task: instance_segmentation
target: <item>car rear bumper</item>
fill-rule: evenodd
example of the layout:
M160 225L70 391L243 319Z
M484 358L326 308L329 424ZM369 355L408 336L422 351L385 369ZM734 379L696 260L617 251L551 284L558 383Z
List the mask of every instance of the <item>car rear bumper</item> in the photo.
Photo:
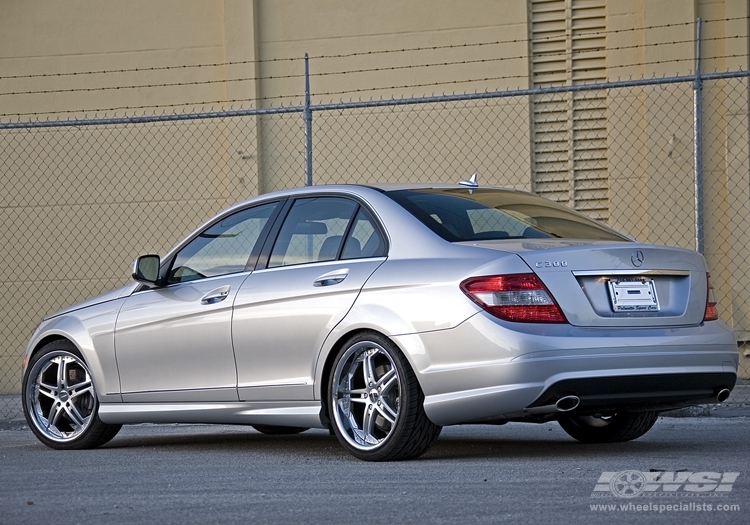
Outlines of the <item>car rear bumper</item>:
M660 410L716 401L719 391L733 388L736 379L738 352L733 333L723 322L711 322L692 327L673 327L666 329L601 329L579 328L568 325L523 325L498 322L481 312L454 329L393 337L410 358L425 394L425 412L434 423L441 425L508 419L532 419L540 416L553 417L561 412L555 405L562 397L573 395L580 399L573 413L595 412L603 409Z
M548 412L564 412L566 405L559 405L560 400L571 396L577 399L576 407L571 409L578 413L595 413L604 409L626 407L630 410L663 410L696 404L717 402L717 398L724 400L736 383L736 374L729 372L722 373L684 373L569 379L560 381L550 386L528 407L527 412L543 413Z

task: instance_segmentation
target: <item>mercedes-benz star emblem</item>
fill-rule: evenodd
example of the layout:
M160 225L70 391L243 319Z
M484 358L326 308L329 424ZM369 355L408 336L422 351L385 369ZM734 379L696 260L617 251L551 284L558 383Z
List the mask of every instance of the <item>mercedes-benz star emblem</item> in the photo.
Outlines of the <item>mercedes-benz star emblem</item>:
M636 267L640 267L643 264L644 260L644 255L642 251L639 250L634 252L631 256L631 260L632 264Z

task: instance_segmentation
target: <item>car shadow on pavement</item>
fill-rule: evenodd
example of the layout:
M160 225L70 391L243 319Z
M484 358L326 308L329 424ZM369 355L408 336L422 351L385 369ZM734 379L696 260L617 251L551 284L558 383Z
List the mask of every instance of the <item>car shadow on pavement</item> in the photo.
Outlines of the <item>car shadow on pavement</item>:
M629 456L635 453L652 455L661 452L674 451L675 447L673 442L662 442L651 440L634 441L623 443L595 444L583 444L568 438L521 440L503 437L499 434L497 439L469 439L439 438L433 446L421 459L426 461L437 460L494 459L527 459L531 460L542 459L551 459L580 458L582 453L593 460L599 457L612 459L618 455ZM685 442L685 451L701 450L702 444Z
M150 425L149 431L140 433L137 426L124 427L120 434L102 448L163 447L181 447L186 448L193 447L218 449L245 446L277 447L280 451L295 449L300 446L308 446L313 448L322 444L329 444L338 445L337 440L326 431L312 430L299 434L289 435L266 435L258 432L249 427L218 427L211 425Z
M139 426L129 427L104 447L108 449L155 449L189 451L194 450L221 452L270 454L282 457L297 457L301 455L308 458L357 460L348 454L335 438L326 431L316 429L294 435L267 435L259 433L249 427L219 427L208 425L149 425L139 432ZM655 437L647 437L624 443L598 444L586 444L577 442L556 428L549 428L549 435L544 429L519 437L517 432L505 432L503 427L486 427L481 430L469 427L449 427L419 461L482 459L549 459L579 458L582 452L591 458L604 457L611 458L620 454L628 456L634 453L651 455L674 450L674 440L662 441ZM700 451L704 444L697 440L687 438L679 447L685 452Z

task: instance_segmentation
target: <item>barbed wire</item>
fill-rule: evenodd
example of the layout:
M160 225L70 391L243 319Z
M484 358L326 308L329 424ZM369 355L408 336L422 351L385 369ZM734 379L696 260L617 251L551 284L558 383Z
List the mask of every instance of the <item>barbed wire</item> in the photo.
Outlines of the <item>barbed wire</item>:
M145 84L129 86L108 86L92 88L74 88L0 93L0 96L21 95L52 94L119 90L165 87L178 87L215 84L219 83L246 82L264 80L274 80L296 78L304 78L305 74L295 74L291 75L260 77L253 77L233 79L223 79L155 84ZM391 66L383 68L374 68L335 72L311 73L309 77L354 74L358 74L370 72L392 71L409 69L485 63L529 58L525 55L514 57L502 57L486 59L464 60L460 61L426 64L421 64L398 66Z
M304 73L296 74L260 77L251 77L232 79L221 79L153 84L142 84L126 86L105 86L90 88L73 88L9 92L0 92L0 96L13 96L86 92L95 92L172 87L178 87L247 82L300 78L304 78ZM309 77L321 77L337 75L346 75L436 67L440 67L498 62L535 58L561 57L567 59L568 54L567 53L548 53L536 54L531 57L527 55L478 59L426 64L415 64L377 68L364 68L356 70L311 73ZM652 65L676 62L691 61L695 58L690 57L686 58L673 58L666 60L623 65L609 66L610 69L630 67L638 65ZM632 45L611 48L607 48L607 52L644 47L640 45ZM723 55L725 56L706 57L702 60L712 60L742 57L746 55ZM674 41L660 44L661 45L674 45L688 43L693 41ZM577 55L595 52L595 50L573 51ZM714 39L704 39L708 41L719 39L718 37Z
M650 61L638 62L629 64L615 65L606 67L608 70L615 69L633 67L641 65L657 65L668 64L678 62L694 62L695 58L683 58L679 59L675 58L676 59L670 59ZM728 54L730 55L725 55L709 57L702 57L700 61L704 62L710 60L721 60L733 58L747 58L747 54ZM582 71L588 71L587 69Z
M12 118L73 114L103 113L127 110L155 110L173 108L205 107L219 104L223 105L230 104L258 103L282 100L300 100L300 106L305 94L297 93L264 97L197 101L166 104L140 105L130 105L111 107L39 112L0 113L0 117L14 117ZM326 97L346 95L354 96L363 93L421 88L440 87L481 82L520 79L536 80L532 84L537 87L545 87L549 85L541 79L537 80L526 75L503 75L490 77L411 84L384 86L339 91L321 92L312 93L312 97L319 99ZM624 64L607 68L611 69L650 65L672 64L676 62L692 62L694 59L672 59ZM604 72L598 68L577 69L575 73L598 72ZM560 72L543 72L533 75L537 77L552 76ZM738 54L720 56L714 58L742 58L746 55ZM692 70L687 76L693 76Z
M429 87L434 87L459 84L515 79L531 79L531 75L506 75L500 76L481 78L450 81L428 83L424 84L413 84L398 86L372 87L352 90L325 92L317 92L310 95L317 97L324 97L345 95L349 94L355 96L359 93L365 93L377 91ZM619 65L608 69L632 67L643 65L653 65L668 64L678 62L693 62L694 58L685 58L687 59L661 60ZM576 69L576 73L582 73L596 71L601 71L605 73L607 68L603 69L595 68L583 68ZM540 72L533 76L550 76L560 74L557 72ZM723 58L743 57L746 55L728 55L720 57L714 57L718 59ZM299 97L303 96L298 94Z
M149 72L211 67L225 67L230 66L280 62L299 61L303 57L281 57L268 59L234 61L200 64L192 64L173 66L158 66L143 68L129 68L80 72L52 73L0 76L1 80L93 75L119 73ZM318 55L310 56L309 59L339 59L383 54L456 49L504 44L523 43L528 43L527 37L518 39L500 40L485 42L431 46L367 51L342 54ZM572 36L579 38L623 33L695 25L694 21L677 23L648 26L640 28L630 28L579 33ZM703 20L703 23L712 23L733 21L746 19L746 17L731 17L721 19ZM665 42L622 47L622 49L651 46L666 45L678 42ZM535 42L543 42L563 38L558 35L538 38ZM714 40L736 38L744 38L744 36L738 36L718 37L704 40ZM686 40L679 43L688 43L694 40Z

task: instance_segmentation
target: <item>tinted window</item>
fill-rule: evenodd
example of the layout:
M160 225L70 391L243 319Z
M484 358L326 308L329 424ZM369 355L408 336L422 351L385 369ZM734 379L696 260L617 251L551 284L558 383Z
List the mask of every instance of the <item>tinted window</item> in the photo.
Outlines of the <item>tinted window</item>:
M349 259L373 257L385 256L386 245L383 238L372 220L364 210L360 208L349 232L341 257L343 259Z
M284 221L272 251L268 267L286 266L314 262L333 260L338 258L348 226L358 207L356 203L347 199L332 197L319 197L296 200Z
M246 271L248 261L256 246L263 230L278 203L273 203L240 211L214 224L201 233L180 251L175 258L168 279L169 283L191 281L196 279Z
M574 211L537 196L512 191L485 189L472 190L464 189L428 189L424 190L399 190L385 193L410 212L438 235L451 242L491 239L526 238L556 238L625 241L629 239Z

